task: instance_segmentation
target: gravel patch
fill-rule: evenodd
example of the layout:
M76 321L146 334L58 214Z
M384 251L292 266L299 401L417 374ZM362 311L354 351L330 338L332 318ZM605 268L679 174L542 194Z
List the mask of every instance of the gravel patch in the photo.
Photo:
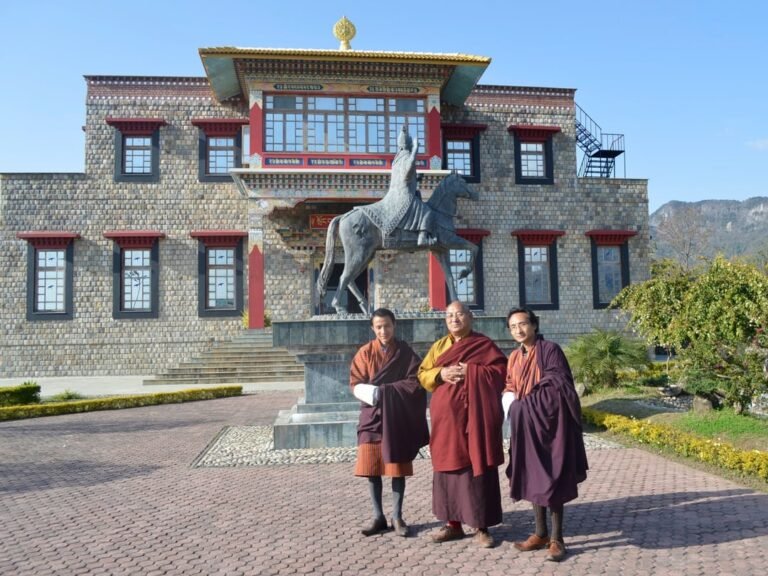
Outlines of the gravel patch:
M355 462L357 451L357 447L276 450L273 446L273 434L271 426L234 426L224 428L209 444L193 463L191 467L200 468L240 467L301 464L324 464L348 462ZM603 439L594 434L584 434L585 447L590 450L620 448L620 445ZM430 455L428 447L423 447L416 459L429 459ZM505 439L504 446L506 452L510 443Z

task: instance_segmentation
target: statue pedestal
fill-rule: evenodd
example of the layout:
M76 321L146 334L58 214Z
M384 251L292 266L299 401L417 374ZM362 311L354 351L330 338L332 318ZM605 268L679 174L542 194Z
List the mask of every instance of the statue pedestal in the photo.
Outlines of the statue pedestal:
M352 395L349 384L349 369L351 361L359 347L374 338L368 318L354 319L336 318L332 319L272 323L274 346L290 349L304 365L305 373L304 388L305 394L292 409L280 411L273 428L274 449L333 447L351 447L356 445L360 402ZM396 337L409 343L416 352L423 356L432 344L447 333L444 319L438 315L429 317L398 318L396 325ZM490 337L506 352L512 345L504 317L481 317L474 319L474 329Z

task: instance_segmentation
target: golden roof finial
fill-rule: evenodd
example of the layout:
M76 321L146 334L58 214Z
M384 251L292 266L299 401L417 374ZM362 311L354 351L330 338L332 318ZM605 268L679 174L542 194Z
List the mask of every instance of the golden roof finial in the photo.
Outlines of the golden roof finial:
M340 42L339 50L351 50L350 40L354 38L357 30L350 20L349 20L344 16L333 26L333 34Z

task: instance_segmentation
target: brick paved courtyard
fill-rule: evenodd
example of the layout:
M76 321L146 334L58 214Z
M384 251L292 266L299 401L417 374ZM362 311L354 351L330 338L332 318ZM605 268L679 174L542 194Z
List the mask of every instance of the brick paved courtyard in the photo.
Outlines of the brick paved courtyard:
M504 499L504 524L491 530L499 544L490 551L474 547L470 539L439 545L428 543L426 534L439 526L431 514L431 472L429 460L418 460L406 491L405 517L417 534L405 540L390 533L365 539L358 530L371 519L366 481L352 477L352 463L223 467L192 466L225 426L271 425L278 411L296 403L296 392L270 392L229 399L0 423L0 515L3 535L0 550L0 574L50 575L187 574L213 575L342 574L494 575L531 574L607 575L650 574L765 574L768 566L768 496L639 450L619 448L588 448L591 469L579 500L566 506L565 529L569 555L561 565L543 562L543 552L520 554L511 545L532 531L530 505ZM385 505L389 504L389 487L385 482Z

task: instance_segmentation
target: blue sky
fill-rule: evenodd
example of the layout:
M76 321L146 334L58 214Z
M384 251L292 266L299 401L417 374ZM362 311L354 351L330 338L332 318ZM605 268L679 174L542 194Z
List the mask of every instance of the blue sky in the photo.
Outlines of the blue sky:
M198 0L62 1L0 2L0 51L2 128L0 142L0 172L79 172L84 167L85 74L204 76L197 48L220 46L298 48L337 48L331 27L344 14L357 26L354 49L469 53L493 58L480 83L577 88L576 101L608 132L625 133L627 177L648 178L650 211L670 200L743 199L768 193L768 1L736 0L726 4L709 0L644 0L579 2L562 0L526 0L414 2L397 0L384 2L319 0L206 2Z

